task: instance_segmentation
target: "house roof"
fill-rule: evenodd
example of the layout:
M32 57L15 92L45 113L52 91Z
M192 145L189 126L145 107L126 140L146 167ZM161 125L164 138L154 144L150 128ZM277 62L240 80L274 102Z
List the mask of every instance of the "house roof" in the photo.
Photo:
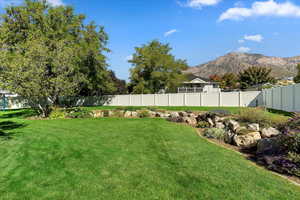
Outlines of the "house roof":
M209 83L207 84L212 83L210 84L215 83L209 80L209 79L193 75L194 74L189 74L187 77L189 81L183 82L187 84L190 83L199 83L201 84L202 82L202 84Z
M200 78L196 78L190 81L184 82L185 83L210 83Z

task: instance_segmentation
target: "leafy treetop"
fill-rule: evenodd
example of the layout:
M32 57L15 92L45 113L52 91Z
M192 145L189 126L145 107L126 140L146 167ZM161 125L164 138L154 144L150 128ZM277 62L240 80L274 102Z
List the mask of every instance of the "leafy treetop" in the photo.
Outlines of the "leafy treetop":
M140 47L135 47L135 53L133 54L133 58L129 61L132 65L130 80L130 87L133 93L142 93L146 94L151 93L156 93L163 89L169 92L176 91L176 87L180 85L185 79L185 75L181 72L187 68L187 64L185 60L177 59L171 53L171 47L167 44L163 44L156 40L154 40L149 43Z

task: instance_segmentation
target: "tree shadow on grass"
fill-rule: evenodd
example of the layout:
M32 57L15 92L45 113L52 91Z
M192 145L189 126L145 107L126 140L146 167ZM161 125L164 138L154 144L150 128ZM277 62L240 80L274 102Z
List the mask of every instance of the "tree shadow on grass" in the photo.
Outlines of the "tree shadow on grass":
M25 118L32 117L37 115L37 112L35 110L29 109L22 109L22 110L6 111L5 110L1 116L0 114L0 119L4 119L17 118Z
M18 132L12 131L15 130L22 128L26 126L24 123L19 123L11 121L3 121L5 122L0 122L0 139L3 139L8 140L13 138L13 136Z

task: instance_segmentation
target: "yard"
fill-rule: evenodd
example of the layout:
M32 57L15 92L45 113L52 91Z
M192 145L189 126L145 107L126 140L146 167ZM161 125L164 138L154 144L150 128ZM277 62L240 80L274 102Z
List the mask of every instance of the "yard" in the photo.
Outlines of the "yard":
M122 119L114 118L92 119L40 120L26 120L21 117L28 113L24 111L17 111L13 112L1 112L0 127L2 131L0 138L0 200L23 199L37 200L48 199L72 199L76 200L87 199L113 199L127 200L138 199L240 199L247 200L280 199L300 199L300 188L292 184L288 181L266 170L256 166L238 153L215 145L199 137L194 129L190 127L169 122L162 119Z

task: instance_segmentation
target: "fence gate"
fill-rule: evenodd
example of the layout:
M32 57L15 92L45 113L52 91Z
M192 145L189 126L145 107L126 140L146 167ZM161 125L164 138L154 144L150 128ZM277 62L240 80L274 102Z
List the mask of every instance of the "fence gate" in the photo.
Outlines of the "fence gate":
M9 98L5 97L5 95L1 95L0 98L0 110L4 110L8 109L8 99Z

